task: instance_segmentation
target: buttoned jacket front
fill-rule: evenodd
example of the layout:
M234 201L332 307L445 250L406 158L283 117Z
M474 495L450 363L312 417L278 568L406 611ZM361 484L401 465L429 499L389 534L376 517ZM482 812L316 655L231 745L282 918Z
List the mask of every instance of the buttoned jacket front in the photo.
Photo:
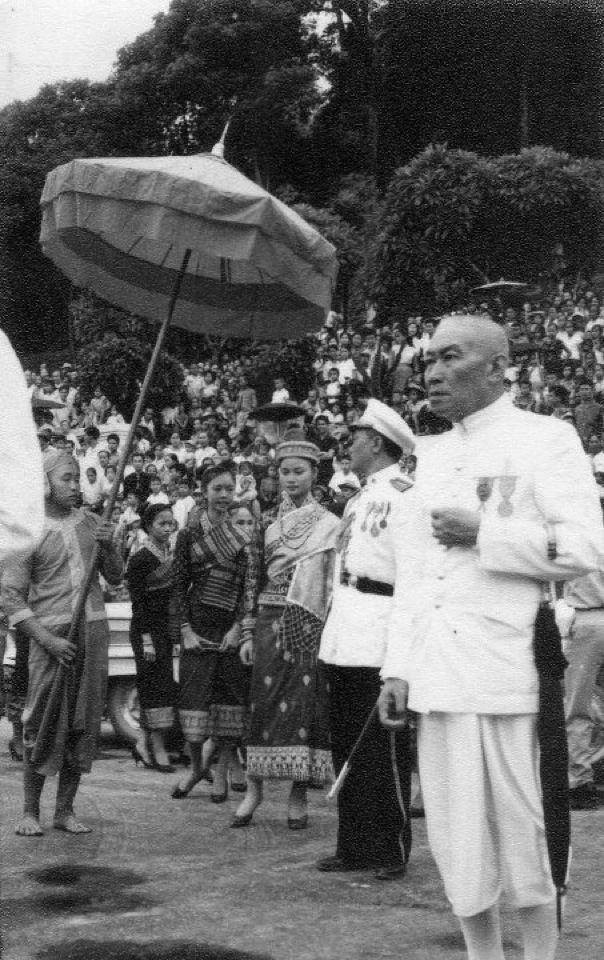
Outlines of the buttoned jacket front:
M331 609L323 632L319 656L324 662L344 666L381 667L383 660L393 601L392 597L371 593L361 593L354 586L355 580L360 577L386 584L394 585L399 544L408 539L408 503L412 493L412 482L402 474L397 463L369 476L363 489L347 503L338 542ZM349 583L342 583L343 573L347 575Z
M403 575L405 543L398 545L403 556L398 571L383 676L402 677L410 682L410 708L423 712L529 713L537 711L537 678L533 660L533 627L544 581L572 579L598 567L604 551L602 518L596 486L576 432L569 424L516 409L506 395L456 425L450 433L420 440L414 502L418 510L414 556L423 550L423 561L411 567L418 575L414 585ZM476 546L443 547L432 535L431 511L440 507L457 507L480 512L480 527ZM555 543L556 557L552 558L548 543Z

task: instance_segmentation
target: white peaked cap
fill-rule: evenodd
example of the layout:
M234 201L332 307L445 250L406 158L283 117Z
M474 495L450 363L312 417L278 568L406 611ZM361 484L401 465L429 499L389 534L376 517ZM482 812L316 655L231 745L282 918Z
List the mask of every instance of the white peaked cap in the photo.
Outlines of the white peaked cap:
M378 400L372 398L367 401L367 407L357 423L349 429L370 428L390 440L406 453L411 452L415 446L415 436L403 419L390 407Z

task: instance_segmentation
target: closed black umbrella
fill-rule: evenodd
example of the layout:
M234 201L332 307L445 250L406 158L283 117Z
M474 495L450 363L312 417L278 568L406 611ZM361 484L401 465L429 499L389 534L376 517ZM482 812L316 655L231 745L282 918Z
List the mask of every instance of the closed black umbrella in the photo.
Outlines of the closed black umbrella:
M563 654L561 639L550 602L543 600L539 607L535 623L534 638L534 657L539 679L539 708L537 720L537 730L540 753L540 773L546 840L552 879L556 888L557 923L560 930L562 923L562 898L566 891L570 853L570 820L568 766L568 752L564 708L562 682L567 662Z

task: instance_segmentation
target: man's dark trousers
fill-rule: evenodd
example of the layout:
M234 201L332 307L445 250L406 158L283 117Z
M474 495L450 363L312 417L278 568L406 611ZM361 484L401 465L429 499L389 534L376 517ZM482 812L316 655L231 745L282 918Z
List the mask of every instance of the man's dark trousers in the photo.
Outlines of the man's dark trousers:
M351 866L363 867L392 865L408 860L411 846L411 828L409 814L411 767L408 730L398 732L395 737L395 755L406 819L403 815L397 795L391 749L391 734L382 727L376 712L355 756L338 798L338 832L336 856ZM330 666L327 666L330 692L330 726L332 754L336 775L339 773L377 700L381 687L378 668Z

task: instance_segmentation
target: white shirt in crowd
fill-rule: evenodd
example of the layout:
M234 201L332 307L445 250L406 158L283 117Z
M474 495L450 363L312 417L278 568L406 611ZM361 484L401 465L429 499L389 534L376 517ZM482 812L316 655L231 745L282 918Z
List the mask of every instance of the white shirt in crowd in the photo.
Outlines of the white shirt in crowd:
M195 501L193 497L189 495L182 498L177 498L172 507L173 516L178 526L178 529L181 530L185 528L190 511L195 505Z
M165 492L160 490L157 494L151 494L147 497L146 502L149 505L162 504L169 505L170 501L168 496Z
M569 334L564 331L560 331L555 337L569 350L570 357L568 358L575 361L580 359L580 346L583 340L583 334L579 331Z
M200 467L205 459L212 458L212 459L217 456L217 449L209 445L202 448L195 449L194 455L197 467Z
M80 477L80 487L82 495L83 503L88 506L94 506L102 502L104 498L110 490L110 485L103 474L97 474L97 478L94 482L90 483L84 471Z
M350 358L340 361L336 365L339 371L339 381L343 386L347 381L352 380L355 370L355 366L354 361Z
M338 491L341 484L346 483L354 485L358 489L360 489L361 485L357 474L350 469L346 471L339 469L334 473L329 482L329 488L335 491Z

